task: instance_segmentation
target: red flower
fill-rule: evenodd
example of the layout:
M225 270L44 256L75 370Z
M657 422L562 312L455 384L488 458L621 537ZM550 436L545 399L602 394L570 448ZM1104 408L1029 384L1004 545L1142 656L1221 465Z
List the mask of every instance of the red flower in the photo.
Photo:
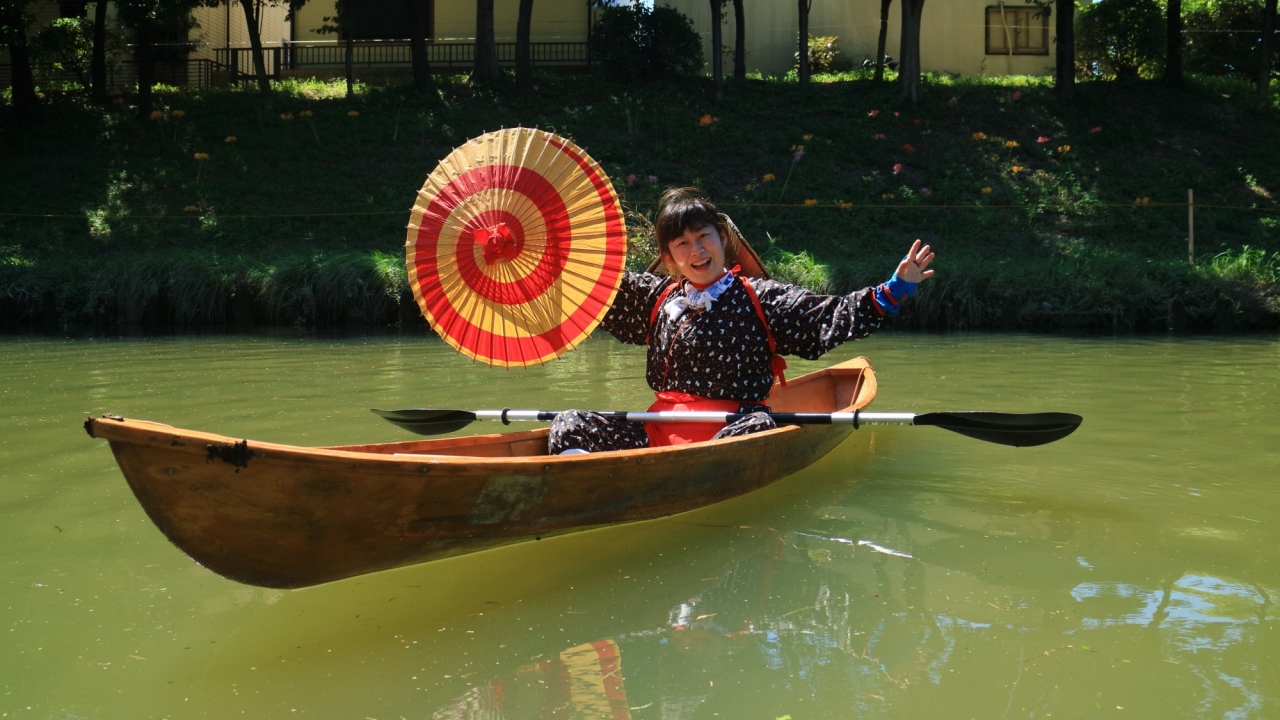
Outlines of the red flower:
M1050 142L1050 138L1046 136L1041 136L1037 138L1037 143L1045 143Z
M867 113L868 117L877 117L880 111L878 109L874 109L872 110L871 110Z
M914 152L915 148L910 144L905 144L902 149L906 152L910 153Z
M895 175L899 174L904 167L902 163L895 163L891 172Z

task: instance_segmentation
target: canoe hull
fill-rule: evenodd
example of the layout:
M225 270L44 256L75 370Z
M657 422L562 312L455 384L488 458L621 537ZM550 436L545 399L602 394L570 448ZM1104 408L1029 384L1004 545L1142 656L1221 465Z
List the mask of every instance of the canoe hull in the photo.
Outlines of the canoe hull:
M108 440L125 478L149 517L175 545L206 567L230 579L265 587L296 588L592 527L662 517L708 505L755 490L807 467L843 441L853 429L847 426L792 426L740 438L674 447L559 457L546 456L547 430L335 448L311 448L242 440L147 422L106 417L85 422L91 435ZM865 406L875 395L874 373L863 358L794 380L772 403L777 411L833 411Z

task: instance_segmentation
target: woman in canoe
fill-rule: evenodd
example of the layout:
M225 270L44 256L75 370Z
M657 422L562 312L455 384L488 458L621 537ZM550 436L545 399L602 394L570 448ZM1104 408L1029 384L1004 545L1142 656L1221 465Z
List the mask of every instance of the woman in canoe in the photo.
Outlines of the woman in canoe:
M649 411L686 410L752 413L728 426L704 423L631 423L577 410L561 412L551 424L549 453L595 452L665 446L744 435L777 427L767 413L767 398L786 366L782 354L815 359L844 342L863 338L874 332L934 271L927 268L936 256L917 239L887 282L842 296L819 295L797 286L737 275L738 268L726 268L726 257L742 256L727 218L693 188L671 189L662 198L655 228L657 246L672 278L650 273L625 273L613 305L599 325L623 343L648 345L647 381L658 397Z

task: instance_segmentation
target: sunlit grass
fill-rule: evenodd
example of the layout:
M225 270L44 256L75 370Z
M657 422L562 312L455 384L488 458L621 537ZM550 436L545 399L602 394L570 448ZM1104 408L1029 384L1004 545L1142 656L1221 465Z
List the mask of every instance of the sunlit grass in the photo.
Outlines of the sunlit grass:
M1274 285L1280 278L1280 252L1269 253L1262 249L1246 245L1238 250L1226 250L1214 256L1209 266L1213 274L1227 280L1260 284Z

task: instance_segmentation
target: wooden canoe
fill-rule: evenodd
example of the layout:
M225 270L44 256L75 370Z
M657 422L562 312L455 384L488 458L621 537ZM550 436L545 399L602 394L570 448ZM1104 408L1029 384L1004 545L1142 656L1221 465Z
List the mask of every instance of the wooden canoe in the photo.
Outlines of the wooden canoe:
M204 566L229 579L263 587L296 588L594 527L668 516L748 493L803 469L839 445L854 429L846 425L788 426L750 436L671 447L569 456L547 456L547 428L502 434L319 448L243 440L109 415L84 422L90 436L107 440L125 477L148 516L175 545ZM876 375L865 358L858 358L791 380L769 404L778 412L833 412L865 407L875 396Z

